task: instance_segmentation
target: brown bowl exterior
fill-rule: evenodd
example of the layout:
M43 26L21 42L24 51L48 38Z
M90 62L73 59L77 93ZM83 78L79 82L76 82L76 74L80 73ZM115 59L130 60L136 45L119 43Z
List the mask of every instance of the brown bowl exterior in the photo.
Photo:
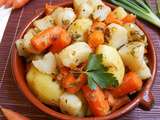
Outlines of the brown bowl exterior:
M80 118L74 117L57 112L52 109L48 107L40 101L33 95L28 86L26 82L25 74L25 64L23 60L20 56L19 57L16 48L15 44L12 51L11 62L13 75L20 89L25 96L32 104L45 113L51 116L59 119L70 120L100 120L113 119L118 117L126 113L131 110L136 106L140 105L145 109L149 110L151 107L152 103L154 100L150 90L154 81L156 74L157 67L156 69L157 64L156 55L154 47L151 39L149 35L145 30L142 24L137 20L136 23L144 32L147 36L148 40L148 51L149 65L151 69L152 73L152 77L144 83L143 90L129 103L123 107L116 111L106 116L102 117L90 117ZM29 28L32 26L32 22L38 18L41 18L44 14L44 12L41 12L41 13L34 17L27 25L22 32L18 38L21 39L27 30ZM72 6L72 2L65 2L61 4L58 5L63 6ZM115 8L116 7L110 4L106 3L105 4L107 5L111 7L111 8Z

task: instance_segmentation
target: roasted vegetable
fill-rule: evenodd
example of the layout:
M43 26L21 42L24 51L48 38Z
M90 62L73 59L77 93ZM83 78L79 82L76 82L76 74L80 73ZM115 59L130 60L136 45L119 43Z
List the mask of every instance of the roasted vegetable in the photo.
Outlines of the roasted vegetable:
M54 20L54 23L59 26L61 26L65 28L66 28L75 20L76 16L72 8L66 8L58 7L53 11L52 16Z
M90 6L87 2L82 4L81 4L78 10L77 9L78 17L79 18L86 18L90 17L91 13L92 15L93 9L91 5Z
M111 11L111 8L105 5L98 5L96 9L94 11L92 15L94 20L100 21L104 21L108 15Z
M40 71L44 73L52 74L56 74L57 70L56 69L56 60L54 54L53 55L50 51L49 53L45 54L42 59L34 60L32 62L35 68L36 68Z
M122 19L123 19L127 16L127 12L122 8L121 7L117 7L116 9L109 14L105 21L107 25L108 24L114 23L122 25L123 24Z
M104 66L108 67L108 72L112 73L117 79L120 85L123 81L124 74L125 72L125 68L123 64L123 62L117 50L114 48L110 46L104 45L100 45L97 49L96 53L98 54L102 54L103 58L102 57L102 62Z
M88 45L93 49L97 48L99 45L104 43L104 33L101 31L95 30L95 31L90 34L89 33L88 40Z
M135 73L134 72L131 72L127 73L124 77L124 79L122 83L119 87L112 90L111 91L112 95L116 97L119 97L127 95L127 94L135 92L141 90L142 86L142 81L140 77Z
M65 48L59 53L59 56L64 66L68 67L73 68L77 66L81 63L87 60L90 53L91 53L91 49L87 43L83 42L76 42Z
M129 24L125 24L124 26L126 29L128 33L128 41L131 42L137 41L142 42L146 45L149 44L147 42L147 38L143 31L135 24L133 23L127 23Z
M92 24L92 21L91 20L86 18L81 18L83 19L76 19L70 26L68 30L69 33L73 40L78 41L85 41L86 40L85 35L85 34L90 28Z
M108 114L109 112L109 105L107 100L105 100L105 98L104 94L101 89L97 87L95 90L91 90L87 85L82 88L84 96L88 104L91 111L92 111L93 115L98 116L104 116Z
M63 90L59 87L61 86L57 83L59 82L53 81L53 80L52 76L44 73L39 72L34 66L31 66L31 67L28 72L26 77L27 81L28 84L30 88L37 97L38 98L44 103L50 105L54 105L58 106L59 105L59 101L61 94L62 96Z
M101 1L103 0L88 0L87 2L92 6L94 10L98 7L96 6L103 5L105 4Z
M1 108L3 107L0 108L2 112L7 119L8 120L30 120L30 119L22 115L21 114L6 108Z
M75 94L63 93L60 98L60 108L63 113L68 113L70 115L79 116L77 115L81 112L82 106L82 102Z
M63 49L68 46L71 42L71 37L70 37L68 32L64 29L61 29L58 34L58 32L57 31L56 39L52 41L52 47L50 49L51 52L54 53L58 53Z
M113 23L111 23L111 24L107 26L107 28L106 35L104 36L108 36L106 38L109 45L115 47L115 48L119 48L120 47L128 42L127 30L123 27L117 24Z
M122 58L123 62L131 71L135 72L139 75L141 79L146 79L151 77L151 72L149 68L146 64L144 60L144 53L145 45L143 43L139 42L132 42L130 43L129 43L121 48L120 48L119 52Z
M62 85L66 90L68 92L73 94L78 92L81 88L86 82L87 81L87 77L84 73L80 74L78 78L76 78L73 74L69 73L68 75L64 76L64 79L62 81Z
M42 31L54 26L54 20L52 16L50 15L46 16L45 17L40 19L33 22L33 25L41 31Z

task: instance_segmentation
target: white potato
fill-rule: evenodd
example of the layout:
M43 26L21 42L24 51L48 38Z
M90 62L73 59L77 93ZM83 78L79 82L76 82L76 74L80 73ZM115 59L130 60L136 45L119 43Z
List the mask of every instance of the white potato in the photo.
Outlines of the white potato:
M55 74L57 70L56 69L56 59L53 53L49 52L50 53L45 54L42 59L34 60L32 62L35 68L36 68L41 72L45 73L50 74L54 73Z
M105 5L98 5L96 9L94 11L92 15L93 17L93 19L100 21L104 21L108 15L111 11L111 8Z
M90 28L92 24L92 20L85 18L80 18L82 19L78 19L73 22L70 26L68 30L69 33L72 38L77 41L85 41L85 35L84 35Z
M121 58L117 50L114 48L110 46L104 45L100 45L97 49L96 53L98 54L102 54L103 58L102 57L102 62L104 66L109 68L108 72L112 73L117 79L120 85L122 83L125 71L125 68Z
M87 60L90 53L92 52L91 49L87 43L83 42L78 42L74 43L62 50L59 54L59 56L64 66L68 67L73 68L77 66L81 63Z
M42 73L39 71L33 66L32 66L27 74L26 78L27 80L27 82L30 88L37 97L44 103L50 105L55 105L59 106L59 99L63 92L63 91L60 87L60 86L57 82L52 80L52 76L44 73Z
M32 54L32 53L37 54L37 53L36 49L35 51L32 45L31 44L31 39L38 33L33 29L29 29L25 34L23 38L23 39L18 40L16 41L16 45L19 55L22 56L27 57Z
M54 21L56 21L58 17L62 12L63 14L64 8L60 7L57 7L52 13L51 15Z
M125 9L121 7L117 7L114 11L114 16L115 14L116 18L121 20L126 17L128 13L124 10Z
M24 47L28 53L38 54L38 53L33 47L31 43L31 39L37 34L37 31L35 31L35 27L34 29L29 29L25 35L24 36Z
M114 46L112 47L118 48L127 43L128 41L128 39L127 30L123 27L117 24L113 23L109 25L108 24L107 28L109 31L109 36L108 41L109 45Z
M60 108L63 113L66 113L70 115L77 116L81 110L82 108L82 101L78 98L80 97L78 97L74 94L64 93L60 98Z
M46 16L45 17L40 19L33 22L33 25L41 31L42 31L53 26L54 26L54 20L52 16L50 15Z
M86 18L90 17L91 13L92 15L93 9L91 5L90 6L87 2L82 4L81 5L78 10L77 13L78 11L78 18Z
M125 24L124 26L128 32L128 40L129 42L136 41L143 42L146 46L148 43L147 42L147 38L143 31L135 24L133 23L127 23L129 24Z
M105 4L101 1L103 0L89 0L87 1L93 8L94 9L98 8L97 7L97 6L102 5L103 5Z
M73 5L75 10L78 11L81 5L85 3L87 3L88 0L73 0Z
M144 58L144 51L145 45L143 43L139 42L133 42L129 43L121 48L120 48L119 52L122 58L125 65L132 71L137 73L141 78L142 79L146 79L150 77L151 77L151 73L149 68L146 64Z
M26 50L24 46L24 39L20 39L16 41L16 46L18 53L19 56L27 57L29 54Z
M53 11L52 15L54 19L55 24L63 27L67 27L75 20L76 16L72 8L63 8L59 7L57 8L56 8L54 12Z

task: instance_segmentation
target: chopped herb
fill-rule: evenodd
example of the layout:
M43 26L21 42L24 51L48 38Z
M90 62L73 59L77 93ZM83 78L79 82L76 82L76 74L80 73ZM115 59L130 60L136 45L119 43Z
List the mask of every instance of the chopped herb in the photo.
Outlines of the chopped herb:
M98 9L102 9L103 6L102 5L98 5L97 8Z
M70 22L70 21L66 19L67 20L62 20L62 22L64 25L68 25Z
M77 33L75 34L73 34L72 37L73 39L77 39L81 37L81 35Z

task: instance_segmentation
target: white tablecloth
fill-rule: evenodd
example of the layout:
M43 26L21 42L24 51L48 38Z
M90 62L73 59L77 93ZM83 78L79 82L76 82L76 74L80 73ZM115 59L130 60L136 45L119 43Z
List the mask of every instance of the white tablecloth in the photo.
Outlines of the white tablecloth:
M9 9L4 9L2 6L0 9L0 44L2 39L7 23L11 12L11 8Z

